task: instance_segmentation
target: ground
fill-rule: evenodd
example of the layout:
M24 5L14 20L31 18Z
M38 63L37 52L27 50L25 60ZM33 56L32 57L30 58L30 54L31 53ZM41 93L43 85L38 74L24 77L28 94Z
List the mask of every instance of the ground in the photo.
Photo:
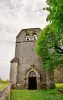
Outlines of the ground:
M56 89L46 90L33 90L35 91L31 90L12 90L11 93L10 100L63 100L63 94L58 91L59 88L63 88L63 84L56 84L57 88Z

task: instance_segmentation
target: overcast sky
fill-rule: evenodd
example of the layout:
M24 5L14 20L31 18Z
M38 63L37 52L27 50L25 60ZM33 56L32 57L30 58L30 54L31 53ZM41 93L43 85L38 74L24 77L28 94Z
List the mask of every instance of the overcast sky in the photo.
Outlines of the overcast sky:
M47 23L46 21L47 11L45 11L41 10L45 7L46 7L46 0L0 0L0 77L5 80L8 79L9 79L10 65L10 61L14 56L15 50L15 46L16 36L19 32L21 29L28 28L33 28L40 27L41 29L45 27Z

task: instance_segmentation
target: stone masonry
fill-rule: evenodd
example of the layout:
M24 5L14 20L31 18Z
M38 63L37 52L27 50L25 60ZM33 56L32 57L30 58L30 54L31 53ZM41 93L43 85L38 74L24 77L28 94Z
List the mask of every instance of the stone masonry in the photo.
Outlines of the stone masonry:
M10 91L11 85L9 84L5 89L1 90L0 91L0 100L10 100Z

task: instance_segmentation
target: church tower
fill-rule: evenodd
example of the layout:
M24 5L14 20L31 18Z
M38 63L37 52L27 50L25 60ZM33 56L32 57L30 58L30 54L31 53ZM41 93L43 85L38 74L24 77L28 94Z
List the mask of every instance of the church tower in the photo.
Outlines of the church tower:
M13 88L24 89L40 89L44 88L43 86L45 85L42 85L46 83L46 75L44 69L41 67L43 66L39 58L36 53L35 49L36 45L36 41L38 37L39 33L40 35L41 29L39 28L32 28L28 29L22 29L18 35L17 34L16 40L15 55L15 56L11 61L10 76L10 81L12 85Z

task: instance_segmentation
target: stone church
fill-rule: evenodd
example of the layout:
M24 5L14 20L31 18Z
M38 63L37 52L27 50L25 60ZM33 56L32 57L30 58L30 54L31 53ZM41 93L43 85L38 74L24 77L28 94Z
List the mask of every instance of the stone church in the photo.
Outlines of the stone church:
M12 85L12 88L23 89L41 89L45 87L46 87L46 73L44 69L41 67L43 66L41 62L39 57L37 55L35 49L36 45L36 41L40 32L41 32L41 29L39 28L31 28L27 29L22 29L18 35L17 34L16 40L15 53L15 57L11 60L10 73L10 81ZM59 79L60 81L60 78L56 80L57 74L59 75L56 70L55 75L55 80L57 83ZM62 78L61 81L63 78L63 76L60 77Z

